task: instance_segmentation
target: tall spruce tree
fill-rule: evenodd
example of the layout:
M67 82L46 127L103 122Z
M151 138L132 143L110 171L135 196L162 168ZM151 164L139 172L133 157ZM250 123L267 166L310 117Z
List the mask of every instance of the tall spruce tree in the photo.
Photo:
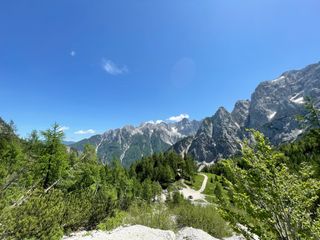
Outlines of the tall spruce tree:
M42 180L42 185L45 189L58 182L61 178L65 176L68 166L68 156L66 148L62 143L63 138L65 134L61 130L58 124L55 123L52 128L42 132L42 136L44 137L44 145L39 162L37 163L40 176Z

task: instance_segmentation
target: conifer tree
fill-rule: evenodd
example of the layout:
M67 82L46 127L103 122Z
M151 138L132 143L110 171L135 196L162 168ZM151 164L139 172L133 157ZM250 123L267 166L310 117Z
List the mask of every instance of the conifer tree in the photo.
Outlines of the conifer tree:
M44 137L44 146L40 160L38 164L37 163L40 176L42 179L42 186L46 189L60 180L66 173L68 166L68 157L66 147L62 144L62 140L65 134L61 131L59 125L55 123L52 128L42 132L42 136Z

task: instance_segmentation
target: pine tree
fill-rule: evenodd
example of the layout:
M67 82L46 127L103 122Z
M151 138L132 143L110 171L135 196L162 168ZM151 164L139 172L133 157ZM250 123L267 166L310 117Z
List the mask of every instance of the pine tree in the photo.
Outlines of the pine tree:
M66 147L62 144L62 140L64 136L63 130L62 132L58 124L54 124L52 128L42 132L44 139L44 147L40 161L38 164L38 168L39 174L42 179L42 184L43 188L47 189L47 188L61 180L61 178L65 176L68 166L68 157Z

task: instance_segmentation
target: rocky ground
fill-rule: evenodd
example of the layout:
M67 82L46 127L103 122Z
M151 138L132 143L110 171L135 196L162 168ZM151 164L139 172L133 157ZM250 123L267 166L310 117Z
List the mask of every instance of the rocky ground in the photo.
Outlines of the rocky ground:
M203 204L207 204L207 201L205 200L205 196L203 193L204 189L205 190L208 179L208 178L205 174L201 174L200 172L200 175L204 176L204 179L201 187L198 191L191 188L187 185L183 183L183 184L185 187L178 191L184 196L185 199L189 199L191 202L196 203Z
M150 228L145 226L137 225L130 226L120 227L112 231L93 231L89 232L85 231L74 233L70 236L63 237L63 240L219 240L211 236L202 230L188 227L182 229L176 233L172 231L163 230ZM235 236L234 237L223 239L226 240L245 240L241 237Z

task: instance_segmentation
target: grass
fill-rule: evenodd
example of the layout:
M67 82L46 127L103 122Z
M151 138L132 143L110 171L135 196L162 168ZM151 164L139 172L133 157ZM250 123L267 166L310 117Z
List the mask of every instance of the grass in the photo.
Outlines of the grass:
M198 174L196 175L195 175L192 182L188 181L185 181L186 185L187 184L192 188L197 191L200 190L201 187L203 182L204 178L202 175Z
M132 205L129 209L127 216L124 218L123 222L124 224L137 225L135 224L143 225L148 227L160 229L165 230L176 230L176 224L174 220L173 215L169 208L165 204L157 203L153 204L141 203L137 203Z
M112 216L102 221L98 226L99 229L104 230L110 230L122 225L133 225L137 224L159 229L176 231L187 226L201 229L208 233L214 237L219 238L231 236L232 231L228 223L220 215L215 204L211 204L206 206L193 205L189 201L182 199L178 204L176 203L170 202L166 204L160 203L152 203L152 204L141 201L134 202L126 212L118 211Z
M210 173L202 173L205 174L208 178L208 179L206 187L203 193L207 195L214 195L215 184L214 181L214 174Z
M203 193L207 195L214 195L215 184L214 181L214 174L210 173L203 173L201 174L205 174L208 178L207 184L205 189ZM192 188L198 191L201 188L204 178L202 175L198 174L194 176L193 182L187 181L184 182L189 185Z
M205 198L206 201L210 203L215 203L216 201L216 200L215 196L210 195L206 195Z

